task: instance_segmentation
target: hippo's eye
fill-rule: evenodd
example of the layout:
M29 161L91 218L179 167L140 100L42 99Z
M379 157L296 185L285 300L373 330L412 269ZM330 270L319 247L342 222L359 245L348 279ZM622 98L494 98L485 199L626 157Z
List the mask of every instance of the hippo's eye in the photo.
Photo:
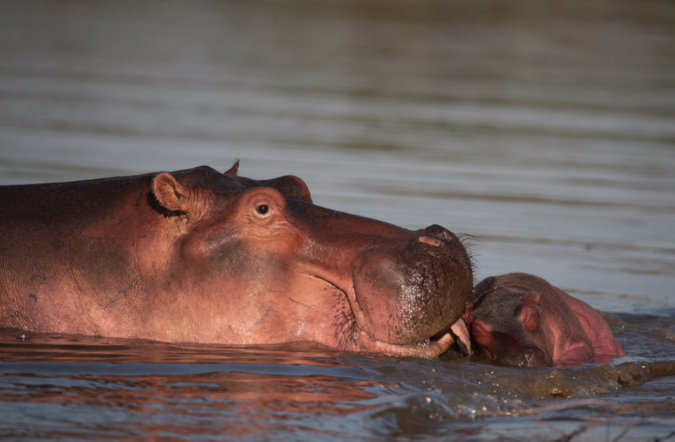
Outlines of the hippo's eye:
M269 205L268 205L264 203L259 203L256 207L256 211L257 215L261 218L265 218L269 216L270 214L270 210Z

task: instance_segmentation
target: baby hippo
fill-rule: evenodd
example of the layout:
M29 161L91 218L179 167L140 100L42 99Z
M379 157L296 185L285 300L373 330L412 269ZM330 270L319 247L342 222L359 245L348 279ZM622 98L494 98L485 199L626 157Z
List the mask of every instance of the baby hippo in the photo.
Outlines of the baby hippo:
M465 316L477 354L503 365L527 367L556 366L569 366L589 361L604 363L625 355L622 345L616 341L610 328L603 318L590 306L536 276L522 273L511 273L485 279L476 286L474 299Z

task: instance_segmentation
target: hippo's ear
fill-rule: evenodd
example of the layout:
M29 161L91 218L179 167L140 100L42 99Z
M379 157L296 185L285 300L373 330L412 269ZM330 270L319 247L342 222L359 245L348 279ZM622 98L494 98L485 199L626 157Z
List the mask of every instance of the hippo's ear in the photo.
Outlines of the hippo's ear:
M188 191L176 180L174 176L167 172L163 172L154 178L152 184L152 191L158 202L165 208L170 211L177 212L185 212L188 208L187 199Z
M239 161L238 159L237 159L231 168L225 172L225 175L236 176L238 175Z
M523 325L526 330L530 332L534 332L539 326L540 321L539 314L535 307L531 305L526 303L521 305L520 310L518 313L518 318Z

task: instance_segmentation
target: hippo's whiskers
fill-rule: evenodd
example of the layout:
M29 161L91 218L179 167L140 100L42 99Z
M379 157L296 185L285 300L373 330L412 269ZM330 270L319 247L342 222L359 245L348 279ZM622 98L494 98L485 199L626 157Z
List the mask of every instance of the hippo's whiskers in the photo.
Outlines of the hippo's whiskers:
M358 328L354 314L344 293L336 290L334 295L335 299L335 303L338 307L335 309L335 313L333 317L333 321L335 332L335 336L339 349L350 351L354 350L358 348L358 341L357 334Z

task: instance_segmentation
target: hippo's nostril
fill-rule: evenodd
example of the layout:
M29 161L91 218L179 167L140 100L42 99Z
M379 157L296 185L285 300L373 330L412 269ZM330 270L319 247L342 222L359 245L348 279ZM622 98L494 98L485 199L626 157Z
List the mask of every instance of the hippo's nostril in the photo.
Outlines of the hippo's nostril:
M435 247L440 247L441 245L441 241L435 238L433 238L426 236L419 236L418 241L429 245Z

